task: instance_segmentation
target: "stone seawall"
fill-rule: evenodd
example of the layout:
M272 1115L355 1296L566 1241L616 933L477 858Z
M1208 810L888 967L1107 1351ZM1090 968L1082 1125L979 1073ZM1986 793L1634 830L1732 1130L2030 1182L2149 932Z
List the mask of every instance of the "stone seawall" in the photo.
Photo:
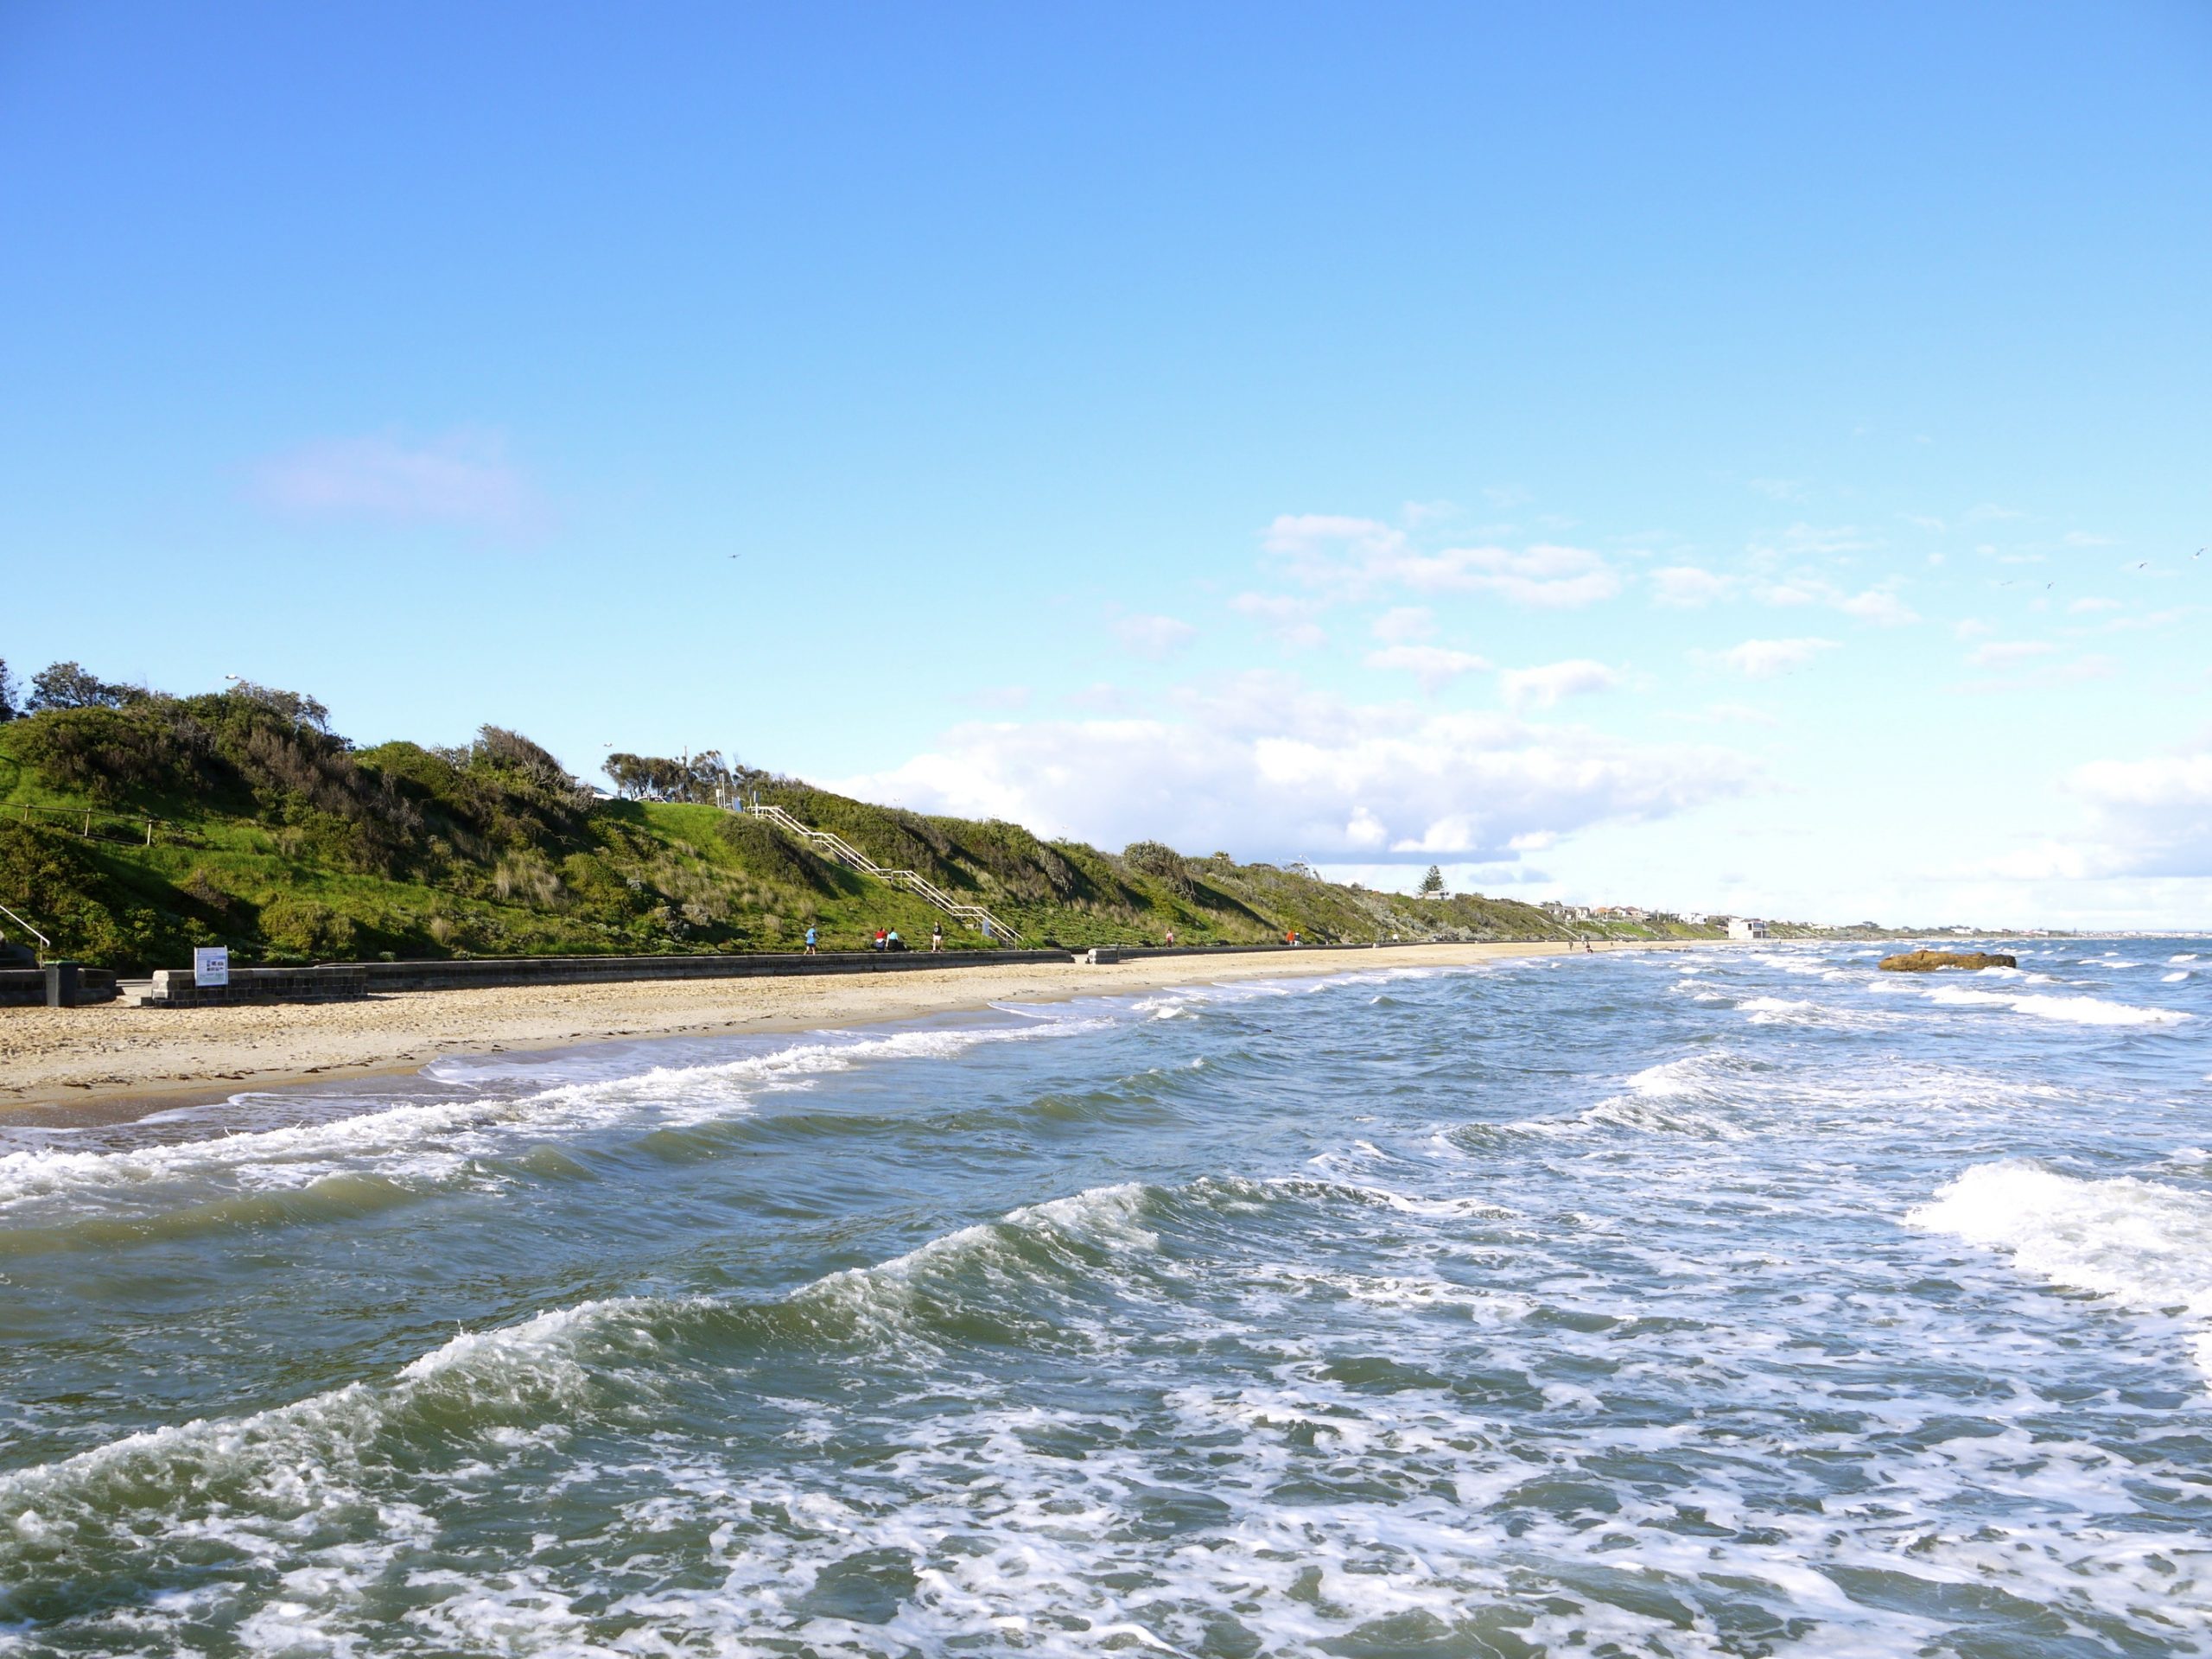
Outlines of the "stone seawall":
M796 952L729 955L482 958L337 963L280 969L232 968L228 987L198 988L188 969L157 972L144 1006L183 1007L231 1002L345 1000L376 993L728 977L880 972L1068 961L1065 950L830 952L811 957Z
M49 996L48 970L42 967L0 969L0 1007L48 1007ZM76 969L77 988L68 1005L81 1006L113 1001L117 995L117 976L111 970L92 968Z

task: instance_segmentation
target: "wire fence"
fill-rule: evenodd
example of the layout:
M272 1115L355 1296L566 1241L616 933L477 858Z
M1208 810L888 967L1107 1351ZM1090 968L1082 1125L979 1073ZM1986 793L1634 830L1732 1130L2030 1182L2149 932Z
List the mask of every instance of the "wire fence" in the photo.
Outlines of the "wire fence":
M52 822L54 825L89 839L150 847L162 833L175 833L167 821L143 815L117 815L88 809L41 806L20 803L9 810L22 823Z

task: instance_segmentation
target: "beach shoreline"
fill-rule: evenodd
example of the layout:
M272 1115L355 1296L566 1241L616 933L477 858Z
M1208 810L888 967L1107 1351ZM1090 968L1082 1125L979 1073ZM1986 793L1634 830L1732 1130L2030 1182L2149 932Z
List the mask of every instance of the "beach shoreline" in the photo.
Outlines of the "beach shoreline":
M238 1092L415 1071L446 1056L571 1048L600 1043L734 1033L772 1033L843 1027L987 1009L999 1001L1053 1001L1200 984L1470 964L1571 952L1562 941L1380 947L1366 952L1325 951L1178 957L1109 964L1038 963L875 975L652 981L394 993L353 1001L165 1009L114 1006L0 1012L0 1115L15 1122L121 1121L157 1109L219 1101ZM1691 943L1637 944L1611 949L1689 948Z

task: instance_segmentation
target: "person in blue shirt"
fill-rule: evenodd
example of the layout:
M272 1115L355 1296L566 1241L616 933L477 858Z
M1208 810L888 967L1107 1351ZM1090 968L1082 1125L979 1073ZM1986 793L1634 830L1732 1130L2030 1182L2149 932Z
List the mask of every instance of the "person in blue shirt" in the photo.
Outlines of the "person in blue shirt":
M810 955L817 954L817 931L814 925L810 925L805 931L804 941L805 944L804 954Z

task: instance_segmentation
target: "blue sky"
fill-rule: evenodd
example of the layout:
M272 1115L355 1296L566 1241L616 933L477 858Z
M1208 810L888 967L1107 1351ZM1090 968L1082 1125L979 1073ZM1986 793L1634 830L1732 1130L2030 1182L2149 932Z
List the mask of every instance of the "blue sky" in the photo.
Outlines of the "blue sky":
M918 806L996 812L1113 845L1144 835L1408 883L1431 861L1483 890L1846 918L2212 926L2212 10L2201 5L1390 8L83 7L0 3L0 652L20 673L57 657L178 690L239 675L315 691L357 740L458 741L485 720L521 728L589 773L605 750L702 747Z

